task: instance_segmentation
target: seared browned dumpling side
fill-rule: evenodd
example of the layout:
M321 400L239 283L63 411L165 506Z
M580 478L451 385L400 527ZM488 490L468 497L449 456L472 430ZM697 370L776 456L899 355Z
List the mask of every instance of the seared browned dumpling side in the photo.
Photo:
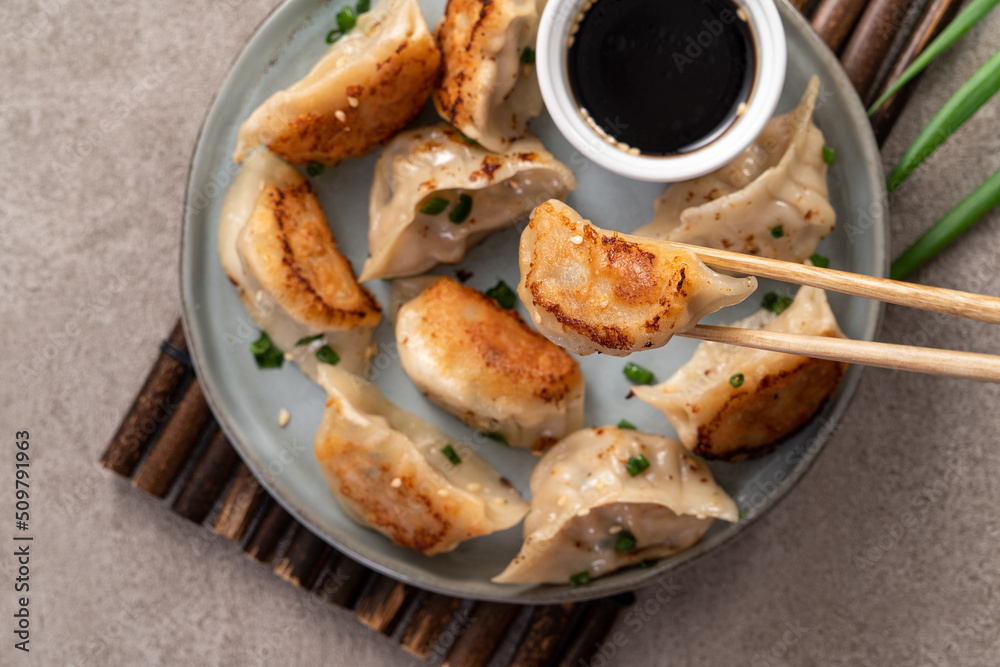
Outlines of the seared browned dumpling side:
M582 356L596 352L620 356L665 345L673 334L695 326L703 316L743 300L756 289L756 278L733 278L713 272L691 252L666 243L599 229L562 202L551 200L537 207L521 238L519 253L521 276L518 292L538 329L553 342Z
M689 362L663 383L653 386L635 386L632 391L636 396L664 412L686 447L705 457L732 461L768 452L785 438L802 428L817 412L838 387L847 365L843 363L703 341ZM733 325L742 328L760 328L771 331L843 338L823 290L802 286L791 305L778 316L762 311Z
M441 278L404 306L397 315L396 338L403 367L415 384L432 400L474 428L499 436L510 446L542 450L583 425L584 379L578 364L570 355L530 328L515 312L503 309L492 299L449 278Z
M224 268L237 289L253 323L266 332L275 346L293 358L307 375L314 378L319 348L328 346L349 371L365 373L373 332L381 317L381 310L373 295L358 282L348 261L340 253L317 199L308 182L293 169L266 150L260 148L246 162L224 199L219 232L219 248Z
M416 117L436 83L439 74L440 54L415 0L381 0L369 11L359 17L356 26L333 44L326 54L304 78L289 88L274 94L260 106L240 128L234 160L240 162L249 150L261 143L293 164L316 162L332 165L348 158L363 155L395 134Z
M449 0L442 20L435 32L443 55L444 75L434 95L434 103L442 118L491 151L505 152L512 142L524 135L527 121L541 112L543 104L534 66L534 49L542 2L535 0Z
M450 551L465 540L508 528L520 522L529 506L505 479L467 446L451 441L432 425L390 403L373 384L333 366L323 366L318 377L328 394L325 412L315 440L315 456L337 501L350 518L383 534L398 544L428 555Z

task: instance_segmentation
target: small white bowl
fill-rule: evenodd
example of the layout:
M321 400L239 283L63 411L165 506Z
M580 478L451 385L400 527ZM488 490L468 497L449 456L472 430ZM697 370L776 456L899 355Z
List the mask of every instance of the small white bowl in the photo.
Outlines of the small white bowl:
M668 156L633 155L618 148L596 133L581 115L569 83L567 41L575 18L586 0L550 0L542 14L536 47L536 65L539 82L546 108L560 131L572 145L593 161L618 174L643 181L668 182L691 179L713 171L733 159L758 136L773 113L783 87L786 65L786 42L780 16L772 0L734 0L746 13L755 44L755 65L753 85L746 109L726 131L713 141L690 152Z

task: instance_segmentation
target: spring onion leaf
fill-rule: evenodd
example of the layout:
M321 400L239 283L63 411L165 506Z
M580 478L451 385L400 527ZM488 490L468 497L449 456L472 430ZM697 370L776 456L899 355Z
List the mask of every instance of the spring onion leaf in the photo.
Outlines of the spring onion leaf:
M771 236L774 238L781 238L784 236L784 232L783 225L776 225L770 229Z
M449 220L453 223L459 224L465 221L468 217L472 208L472 198L468 195L463 193L459 197L458 202L448 215Z
M504 435L498 432L490 431L481 431L480 433L484 436L488 438L501 443L506 446L510 447L509 443Z
M887 179L887 189L890 194L897 189L912 171L922 163L926 158L1000 89L1000 49L975 72L941 108L913 141Z
M250 345L250 350L254 357L259 368L281 368L283 364L284 358L282 351L275 347L272 343L266 332L262 331L259 339L254 342Z
M809 258L813 265L819 268L829 268L829 258L818 254L814 253Z
M633 430L637 430L636 426L627 420L622 418L617 425L617 428L622 429Z
M496 285L485 292L486 296L493 298L503 309L512 309L516 303L517 297L514 291L501 279Z
M615 549L620 552L624 553L628 553L632 551L636 545L636 539L631 533L624 531L619 534L615 544Z
M459 133L464 141L469 144L473 146L479 146L479 143L474 139L470 137L459 131Z
M449 444L441 449L442 454L454 465L458 465L462 463L462 460L459 456L454 449L452 445Z
M526 47L522 51L520 58L520 63L531 65L535 64L535 51L530 47Z
M572 587L575 587L585 585L589 583L591 579L589 571L584 571L573 575L569 578L569 582Z
M627 362L623 369L623 372L625 376L635 383L640 384L650 384L654 377L653 372L632 362Z
M335 29L329 32L326 37L326 41L328 44L332 44L338 40L342 35L342 31Z
M348 6L342 9L336 16L338 27L341 32L346 32L352 29L355 25L357 21L357 14L354 8L350 6Z
M997 5L1000 0L972 0L967 6L924 50L905 71L868 110L868 114L872 115L882 104L922 71L931 61L957 41Z
M823 158L824 162L828 165L832 165L835 160L835 150L831 147L824 145L822 150Z
M357 16L363 14L370 10L371 3L370 0L358 0L356 7L357 9Z
M762 297L761 307L776 314L780 314L791 305L793 300L790 296L780 295L773 292L769 292Z
M642 569L647 569L651 568L656 565L657 561L650 559L645 559L639 563L639 567L644 568Z
M316 351L316 357L319 362L331 365L336 365L340 360L339 355L328 345L324 345Z
M629 472L630 476L634 477L649 468L650 464L643 454L639 454L638 456L630 457L625 465L626 470Z
M307 163L307 172L310 177L314 177L318 176L324 172L325 165L319 162L313 162Z
M423 208L419 209L420 213L428 215L438 215L446 209L449 203L447 199L435 196Z
M902 280L922 265L995 206L1000 205L1000 168L978 187L941 218L923 235L894 261L890 270L890 277L895 280Z
M738 388L743 384L744 380L744 376L741 372L730 376L729 382L734 388Z
M295 343L296 347L301 346L307 345L319 339L323 338L324 334L317 334L317 335L306 337L300 339Z

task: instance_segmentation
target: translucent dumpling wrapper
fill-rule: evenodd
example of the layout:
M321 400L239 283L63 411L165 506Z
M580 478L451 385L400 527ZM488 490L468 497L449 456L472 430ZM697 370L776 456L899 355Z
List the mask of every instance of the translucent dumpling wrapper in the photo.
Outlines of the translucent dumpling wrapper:
M236 288L253 324L267 333L273 345L295 361L306 375L315 379L319 351L326 346L339 357L338 363L351 372L365 374L373 351L372 334L381 318L381 308L371 293L358 283L349 262L339 252L324 215L308 182L287 164L263 148L252 153L224 197L220 219L218 241L222 266ZM328 354L319 353L324 359L333 360Z
M315 454L321 469L340 506L350 518L389 537L394 542L429 556L450 551L466 540L511 527L522 519L529 507L512 486L471 449L452 440L430 424L389 402L373 384L332 365L321 368L318 379L328 394L325 412L315 440Z
M351 157L363 155L398 132L418 115L435 84L439 73L440 54L416 0L381 0L358 18L355 27L336 41L307 75L289 88L274 94L255 110L240 128L233 160L240 162L252 147L262 144L291 163L300 164L315 162L331 165Z
M369 202L369 243L371 254L362 271L360 280L417 275L440 263L456 263L462 260L468 248L497 230L511 226L526 218L535 206L550 198L562 198L577 185L570 169L554 159L537 138L529 135L513 143L505 153L495 154L463 139L459 132L444 123L403 132L387 144L377 161Z
M448 0L444 16L435 31L443 57L444 76L432 99L441 117L491 151L507 152L514 141L525 135L527 120L540 114L544 106L534 66L534 50L540 16L545 4L543 0L507 0L500 2L485 0Z
M819 242L834 229L836 215L829 201L827 182L827 165L824 154L825 138L813 121L813 113L820 87L818 78L813 76L798 107L787 113L772 118L758 138L732 161L718 170L694 180L671 184L655 203L653 221L635 231L637 235L803 263L813 254Z
M691 359L667 380L657 385L633 387L633 393L640 399L662 411L677 431L684 445L703 457L733 460L764 453L805 425L836 390L847 367L844 363L702 341ZM763 310L731 325L736 327L790 333L843 338L824 292L813 287L801 287L791 305L779 315Z
M440 278L401 308L396 317L396 339L403 368L424 394L467 424L515 447L539 450L547 448L569 433L582 427L584 418L584 379L579 365L573 357L530 328L515 312L503 308L493 299L474 289L460 285L450 278Z
M586 355L596 352L620 356L665 345L673 335L695 326L702 317L746 298L757 288L754 277L736 278L713 272L690 251L655 240L599 229L562 202L552 200L537 207L521 238L519 252L521 278L517 290L538 330L553 342L574 353Z
M690 455L679 442L662 436L609 427L583 429L568 436L544 455L531 476L531 509L524 522L524 544L512 563L492 581L503 583L532 584L565 584L585 573L592 579L644 560L666 557L690 548L703 536L716 518L734 522L739 518L736 504L716 482L706 464Z

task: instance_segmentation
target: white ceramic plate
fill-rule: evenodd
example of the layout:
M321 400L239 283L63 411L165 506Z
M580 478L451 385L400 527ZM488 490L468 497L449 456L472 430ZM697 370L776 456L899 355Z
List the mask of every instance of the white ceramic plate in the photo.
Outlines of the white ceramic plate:
M860 368L851 368L837 394L808 426L767 457L735 464L712 463L716 478L747 515L737 524L717 522L698 545L649 569L626 569L574 589L567 586L517 587L490 583L520 548L522 527L467 542L451 553L429 558L392 544L386 537L350 521L338 507L313 457L313 440L323 409L325 394L289 363L280 370L258 370L247 346L258 337L220 265L217 252L217 222L223 194L239 168L230 161L239 125L265 98L302 77L328 48L324 40L345 0L288 0L263 22L236 60L209 111L195 149L190 170L182 236L181 279L184 324L200 381L217 419L250 468L288 511L330 543L379 571L426 589L464 597L531 603L551 603L597 597L637 588L731 540L777 502L803 475L843 413L859 379ZM881 277L886 273L886 227L883 220L883 180L878 151L859 100L833 56L789 4L780 5L789 45L788 72L778 112L792 108L812 74L819 74L824 85L815 116L837 156L828 178L838 219L837 229L819 248L833 267ZM552 153L575 171L580 186L566 201L600 226L628 232L649 220L661 185L632 181L603 170L572 149L545 114L530 125ZM531 453L511 450L491 441L481 445L468 428L426 400L405 375L395 357L391 326L385 320L375 334L381 351L375 359L372 378L389 399L427 419L457 440L471 444L524 493L536 458ZM340 247L358 270L367 255L367 205L376 153L329 168L312 182ZM587 381L587 425L615 424L624 417L646 431L675 435L661 413L639 401L624 399L631 385L621 373L625 360L596 355L580 359ZM473 273L469 285L485 290L502 278L513 287L518 280L517 245L521 226L497 233L472 250L460 265L440 267L434 272L451 276L460 268ZM874 302L831 295L831 304L845 333L854 339L873 340L880 323L881 307ZM666 347L631 357L663 379L689 359L696 342L677 338ZM705 320L717 323L744 317L759 306L758 296ZM422 0L421 5L431 27L443 13L444 0ZM384 305L388 306L388 282L374 280L368 285ZM762 281L759 295L775 289L791 294L790 287ZM278 413L285 407L293 416L285 428L278 427ZM434 123L437 118L429 106L416 124Z

